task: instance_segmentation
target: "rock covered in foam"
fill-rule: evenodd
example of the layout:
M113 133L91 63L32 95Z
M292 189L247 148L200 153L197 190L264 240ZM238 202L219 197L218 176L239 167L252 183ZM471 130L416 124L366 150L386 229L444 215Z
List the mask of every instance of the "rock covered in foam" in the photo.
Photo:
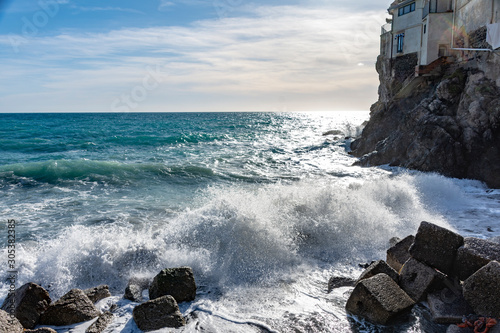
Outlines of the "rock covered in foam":
M108 325L112 322L113 318L113 314L111 312L107 311L103 313L102 313L94 323L86 329L85 333L100 333L104 331Z

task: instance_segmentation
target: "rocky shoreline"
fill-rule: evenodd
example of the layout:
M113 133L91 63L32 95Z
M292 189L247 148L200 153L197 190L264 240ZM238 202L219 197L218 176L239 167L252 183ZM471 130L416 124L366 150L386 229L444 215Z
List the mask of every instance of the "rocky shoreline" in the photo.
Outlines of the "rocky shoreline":
M7 296L0 310L0 333L57 333L54 329L47 327L34 328L38 326L67 326L96 319L84 332L89 333L102 333L112 321L116 305L111 306L109 311L100 312L94 305L103 299L111 296L107 284L84 290L74 288L53 303L49 294L43 287L31 282L22 286ZM124 298L140 303L133 309L133 318L138 328L145 332L168 327L174 328L185 326L186 322L179 309L178 303L195 300L196 286L192 269L188 267L163 269L152 281L145 279L131 279L125 291ZM142 302L142 291L148 289L150 300Z
M469 237L465 238L449 230L427 222L422 222L415 236L409 236L398 242L387 251L386 261L381 260L373 263L361 274L346 304L346 310L351 314L362 317L378 325L389 325L405 316L415 304L426 301L430 309L433 322L440 324L451 324L447 332L495 332L500 332L500 293L500 244L477 238Z
M425 301L436 324L450 324L447 332L500 332L500 279L500 243L471 237L465 237L431 223L422 222L415 236L411 235L403 239L391 239L391 246L387 251L387 259L370 263L357 280L341 277L332 277L328 283L328 292L341 287L353 287L345 306L347 312L354 316L365 319L381 328L393 329L403 322L414 305ZM84 290L72 289L56 301L52 300L48 292L40 286L30 282L17 289L6 298L0 310L0 333L55 333L54 329L45 326L57 327L92 321L85 333L101 333L111 324L118 308L116 304L111 305L108 311L101 312L96 308L95 303L111 296L108 286L104 285ZM178 303L194 301L197 288L192 269L188 267L165 268L153 278L131 278L125 290L123 298L137 303L133 310L133 319L138 328L144 332L167 328L178 328L186 325L186 321L179 309ZM142 295L147 290L150 300L144 301Z

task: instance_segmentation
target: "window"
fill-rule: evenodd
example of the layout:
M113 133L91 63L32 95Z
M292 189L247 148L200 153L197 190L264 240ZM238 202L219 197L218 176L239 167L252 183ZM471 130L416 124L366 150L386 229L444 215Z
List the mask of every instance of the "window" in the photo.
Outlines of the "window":
M426 25L427 27L426 23L423 28L423 33L426 34Z
M399 8L399 16L401 16L409 13L415 11L415 7L416 3L414 2L410 4L403 7Z
M404 39L404 33L402 33L397 35L396 34L397 46L397 53L403 53Z

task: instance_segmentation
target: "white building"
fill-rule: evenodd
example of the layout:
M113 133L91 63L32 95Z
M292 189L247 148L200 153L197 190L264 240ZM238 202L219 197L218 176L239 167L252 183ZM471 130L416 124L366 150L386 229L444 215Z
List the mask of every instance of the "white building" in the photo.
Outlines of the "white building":
M395 59L401 56L415 54L418 60L417 65L428 65L442 57L462 57L472 51L484 51L493 47L486 43L486 35L494 40L495 29L500 30L500 0L395 0L387 10L393 19L388 19L388 24L382 27L381 44L381 55L387 58Z

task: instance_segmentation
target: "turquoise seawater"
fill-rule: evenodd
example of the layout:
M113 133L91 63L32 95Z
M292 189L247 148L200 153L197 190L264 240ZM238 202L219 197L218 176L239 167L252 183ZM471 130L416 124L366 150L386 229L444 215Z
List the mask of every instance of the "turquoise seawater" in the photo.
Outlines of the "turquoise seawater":
M42 284L55 299L72 288L86 288L102 284L110 285L113 297L98 304L103 310L117 302L119 309L108 332L139 332L130 316L134 304L121 298L128 279L134 276L152 277L162 268L188 265L193 268L198 285L197 300L180 306L188 320L188 326L180 331L229 332L374 332L381 329L347 315L343 307L351 289L344 287L327 294L327 281L332 276L356 277L360 272L359 263L384 258L389 239L415 233L421 221L426 220L454 229L462 233L486 238L500 235L496 222L500 216L500 194L475 181L460 180L387 167L363 168L352 166L356 159L349 155L349 145L369 116L368 112L312 112L308 113L164 113L72 114L0 114L0 215L4 221L16 219L16 265L18 286L30 281ZM410 323L397 329L403 332L440 332L444 328L428 323L425 307L415 309ZM7 270L1 270L0 300L8 293ZM57 328L59 332L83 332L88 324ZM7 267L7 251L3 248L1 265ZM0 233L7 237L7 223L1 223Z

